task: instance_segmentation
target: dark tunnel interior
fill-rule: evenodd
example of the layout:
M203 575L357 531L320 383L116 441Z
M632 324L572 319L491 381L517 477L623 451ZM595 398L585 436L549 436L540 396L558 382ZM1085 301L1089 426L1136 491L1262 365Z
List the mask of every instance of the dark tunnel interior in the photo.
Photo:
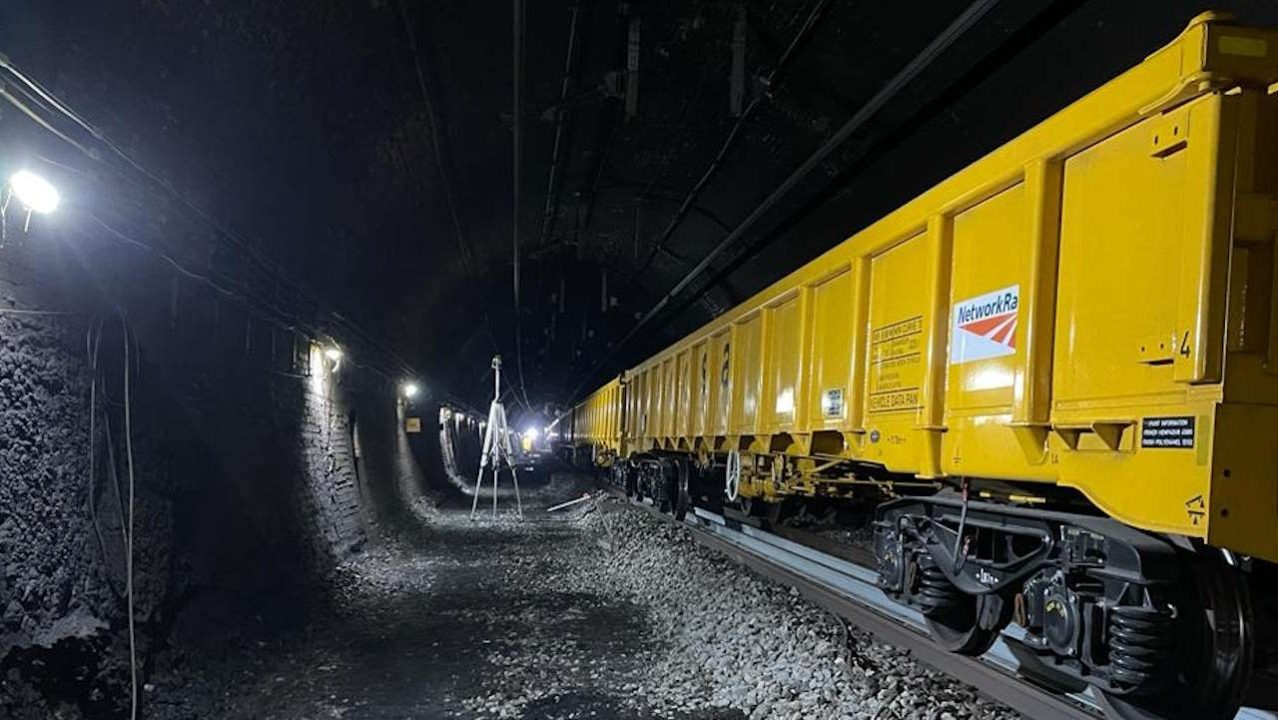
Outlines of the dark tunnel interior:
M0 11L0 177L28 168L50 181L62 198L55 213L34 213L6 194L0 207L0 717L129 718L136 683L144 717L289 717L287 709L258 714L224 699L282 635L316 632L313 618L340 614L352 577L348 560L440 538L419 527L441 507L467 507L493 384L492 356L502 356L503 399L514 429L543 428L594 388L700 326L1147 56L1207 8L1232 12L1245 24L1278 26L1278 5L1269 0L1021 0L1014 2L855 3L844 0L557 0L504 3L455 0L4 0ZM436 626L384 614L397 653L410 632ZM626 638L627 609L599 606L593 619ZM422 708L331 717L436 717ZM556 480L529 472L523 489L533 498Z

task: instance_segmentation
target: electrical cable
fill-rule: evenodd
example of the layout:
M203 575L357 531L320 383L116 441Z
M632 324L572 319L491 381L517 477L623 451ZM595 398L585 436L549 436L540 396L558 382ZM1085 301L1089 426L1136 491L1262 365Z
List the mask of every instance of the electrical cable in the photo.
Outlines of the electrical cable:
M9 92L4 86L0 83L0 97L9 102L30 119L55 136L93 158L94 153L88 148L71 138L42 118L18 98Z
M137 667L134 604L134 580L133 571L134 555L135 501L135 475L131 419L131 383L130 334L126 317L122 312L120 316L124 350L124 426L128 479L128 526L126 556L126 585L131 676L131 707L130 720L136 720L138 707L138 671Z
M90 393L88 451L88 493L87 502L91 522L103 561L107 563L107 553L97 514L96 477L96 425L97 403L98 365L101 323L100 319L91 323L86 333L86 349L89 360L91 374ZM107 573L108 580L111 573Z
M444 150L434 104L420 60L419 50L404 0L398 0L401 20L408 38L416 77L427 116L434 159L454 232L457 248L463 264L472 279L478 281L479 273L457 211L452 181L444 156ZM486 299L481 293L479 300L486 332L495 352L497 347Z
M577 44L579 20L581 9L580 3L571 3L567 48L565 54L565 62L558 101L554 107L555 117L555 131L550 160L540 234L537 244L539 248L545 245L558 214L558 198L559 192L561 151L566 147L565 139L567 111L567 101L572 88L572 83L577 57Z
M0 316L6 315L25 316L69 316L83 314L73 311L47 310L16 308L0 308Z
M400 15L410 46L416 77L425 109L429 126L433 153L459 252L467 269L473 276L476 272L474 262L462 228L457 210L449 173L445 171L442 146L434 105L420 60L418 47L404 0L398 0Z
M946 89L912 112L910 116L868 149L859 149L852 163L841 170L828 187L805 202L772 230L758 237L685 297L680 304L668 310L666 316L671 321L680 316L715 287L720 285L745 264L753 261L788 229L838 195L856 173L872 164L898 145L926 122L933 118L1038 38L1044 35L1082 5L1087 0L1054 0L1030 21L1004 37L1001 43L972 67Z
M524 372L522 338L520 216L521 202L520 189L522 154L522 126L523 36L525 21L523 0L512 0L513 109L513 183L512 232L514 317L517 371L520 391L526 406L530 409L532 405L527 396Z
M304 296L302 288L285 275L275 264L265 259L249 244L207 212L197 206L174 188L171 184L149 171L109 138L36 81L24 73L4 55L0 53L0 67L5 69L34 92L42 99L76 124L139 174L211 227L221 236L246 253L261 268L292 287ZM96 152L74 144L92 159L102 160Z
M743 134L746 126L753 118L763 102L775 89L778 78L810 36L828 7L830 0L818 0L808 15L762 83L767 94L756 95L737 119L714 158L693 187L687 194L669 223L652 246L646 258L626 281L627 286L633 284L651 265L676 230L687 217L693 206L723 165Z

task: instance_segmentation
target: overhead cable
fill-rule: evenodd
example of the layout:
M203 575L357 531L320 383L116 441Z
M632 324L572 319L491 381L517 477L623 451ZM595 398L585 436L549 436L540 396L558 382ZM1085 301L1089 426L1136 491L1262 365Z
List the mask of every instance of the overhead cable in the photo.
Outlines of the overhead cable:
M737 119L714 158L693 187L684 198L675 214L650 249L645 259L628 279L628 284L633 283L647 270L677 229L686 218L705 189L720 170L765 98L775 91L779 76L809 38L829 5L830 0L817 0L809 14L762 83L766 94L757 94Z
M811 155L763 200L721 241L645 314L629 330L580 382L572 394L574 400L586 384L623 347L660 313L717 258L747 232L768 212L815 169L825 161L902 89L990 11L1000 0L976 0L894 76Z
M513 131L512 234L513 276L513 302L517 369L520 392L526 406L532 408L526 391L523 358L521 296L521 258L520 225L521 198L520 189L522 158L522 130L523 100L522 96L523 74L523 37L525 25L525 10L523 0L512 0L513 107L512 112Z

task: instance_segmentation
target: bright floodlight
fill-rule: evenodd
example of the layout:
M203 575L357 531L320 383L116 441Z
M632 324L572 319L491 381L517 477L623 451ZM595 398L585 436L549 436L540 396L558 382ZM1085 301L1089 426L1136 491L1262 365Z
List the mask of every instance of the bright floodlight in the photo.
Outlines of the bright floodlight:
M336 372L339 366L343 356L341 349L335 346L331 346L324 350L324 354L328 361L332 362L332 372Z
M418 394L419 388L417 384L413 382L407 382L402 387L402 391L405 397L412 398Z
M9 181L10 188L21 203L32 212L43 214L48 214L54 212L60 204L60 196L55 187L43 178L27 170L20 170L12 175Z
M535 427L528 427L524 432L524 437L532 441L536 441L539 435L539 430Z

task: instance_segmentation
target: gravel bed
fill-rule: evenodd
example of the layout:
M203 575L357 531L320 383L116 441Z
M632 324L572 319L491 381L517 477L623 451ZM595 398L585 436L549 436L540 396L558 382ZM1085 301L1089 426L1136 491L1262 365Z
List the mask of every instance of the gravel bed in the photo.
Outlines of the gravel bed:
M931 671L902 651L877 642L783 587L755 575L697 544L688 532L605 495L552 514L545 508L582 495L584 485L565 474L526 494L524 519L513 516L513 498L502 497L497 519L484 512L471 522L467 498L414 505L410 522L378 539L336 571L324 602L312 605L289 631L255 633L245 628L229 639L219 659L205 652L187 654L145 688L147 717L165 720L340 718L603 720L889 719L1012 718L1014 713L978 697L972 689Z
M1018 714L979 695L970 687L937 673L904 651L882 643L801 597L797 591L761 578L696 543L687 529L675 527L610 497L601 497L594 507L578 512L578 521L610 548L603 562L580 566L600 591L648 607L651 638L665 649L628 690L660 715L702 710L734 710L749 718L921 718L947 720L962 718L1016 718Z

